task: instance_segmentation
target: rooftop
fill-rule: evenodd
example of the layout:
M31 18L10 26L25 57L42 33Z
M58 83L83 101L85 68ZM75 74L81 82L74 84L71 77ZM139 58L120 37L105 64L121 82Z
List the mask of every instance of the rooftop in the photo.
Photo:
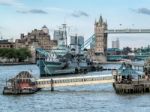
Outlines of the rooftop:
M13 42L9 42L8 40L0 40L0 44L11 44Z

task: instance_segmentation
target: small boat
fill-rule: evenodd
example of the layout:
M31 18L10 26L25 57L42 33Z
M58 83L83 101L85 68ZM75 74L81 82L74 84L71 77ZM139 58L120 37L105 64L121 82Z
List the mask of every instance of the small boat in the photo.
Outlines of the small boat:
M10 79L6 81L6 85L3 90L3 93L4 95L13 94L11 95L15 94L13 95L20 94L32 94L40 90L41 89L36 87L36 83L35 79L30 73L26 71L23 71L21 72L16 76L15 77Z

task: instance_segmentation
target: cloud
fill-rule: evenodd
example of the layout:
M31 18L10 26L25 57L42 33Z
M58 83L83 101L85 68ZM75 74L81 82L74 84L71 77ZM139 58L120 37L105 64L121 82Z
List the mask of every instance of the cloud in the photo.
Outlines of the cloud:
M138 10L138 14L139 13L150 15L150 9L144 8L139 8Z
M29 10L30 13L39 14L47 14L47 12L43 10L39 9L33 9Z
M133 11L140 14L150 15L150 9L146 8L140 8L136 10L134 9L131 10Z
M82 17L89 17L89 14L85 13L87 12L79 11L75 11L70 15L77 18Z
M20 1L19 3L19 0L0 0L0 5L5 6L10 6L17 7L21 7L23 5Z
M49 14L47 12L41 9L33 9L29 10L26 10L28 11L22 10L17 10L18 13L25 14L31 13L32 14Z
M14 4L14 0L0 0L0 5L9 5L7 6L12 5Z

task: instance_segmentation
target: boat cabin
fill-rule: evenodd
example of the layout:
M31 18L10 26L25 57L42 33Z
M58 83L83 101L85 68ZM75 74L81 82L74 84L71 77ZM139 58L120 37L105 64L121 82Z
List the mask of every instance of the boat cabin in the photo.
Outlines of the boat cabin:
M30 73L26 71L21 71L23 72L20 72L17 76L13 78L8 80L11 84L12 88L19 89L31 88L35 86L35 79Z
M131 64L127 63L123 63L119 69L117 71L114 78L115 78L116 82L121 83L132 83L132 80L136 80L142 77L138 72L135 72L137 71L133 69Z

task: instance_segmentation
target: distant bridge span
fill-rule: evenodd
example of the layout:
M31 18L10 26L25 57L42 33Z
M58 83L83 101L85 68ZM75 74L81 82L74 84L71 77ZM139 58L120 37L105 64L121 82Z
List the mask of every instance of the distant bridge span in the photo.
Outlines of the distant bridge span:
M150 33L150 29L107 29L109 30L105 30L105 33L111 34L115 34L128 33Z
M145 34L150 33L150 29L133 29L130 28L126 29L109 29L104 31L104 33L109 34L135 34L136 33L141 34ZM83 49L89 46L89 45L93 45L94 48L95 42L95 34L92 35L92 36L87 39L81 47L81 49Z

